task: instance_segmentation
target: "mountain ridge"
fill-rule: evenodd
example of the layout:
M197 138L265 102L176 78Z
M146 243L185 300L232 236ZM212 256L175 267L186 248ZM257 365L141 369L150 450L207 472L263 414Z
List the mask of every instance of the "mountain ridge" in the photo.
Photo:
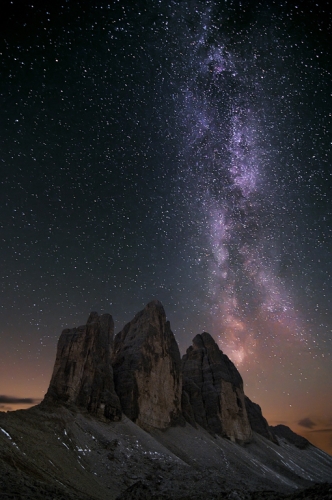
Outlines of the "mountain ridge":
M245 396L240 373L207 332L198 334L182 359L174 336L162 305L159 301L152 301L114 337L114 325L112 316L91 313L85 326L64 330L59 339L54 369L48 390L42 403L30 409L0 414L0 487L3 498L104 499L149 498L170 499L207 498L235 498L246 500L265 498L284 498L303 488L313 487L330 496L328 483L332 483L332 458L298 436L285 426L269 427L258 405Z

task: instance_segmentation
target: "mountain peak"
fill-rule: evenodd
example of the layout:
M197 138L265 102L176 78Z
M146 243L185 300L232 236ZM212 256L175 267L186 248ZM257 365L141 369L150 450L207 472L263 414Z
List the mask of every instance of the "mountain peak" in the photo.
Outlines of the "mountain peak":
M132 420L144 428L166 428L174 423L181 417L181 392L182 384L180 352L169 323L166 319L164 308L159 301L152 301L141 311L116 336L114 341L113 362L115 389L119 396L124 413Z
M242 378L235 366L219 348L217 344L209 333L204 332L195 336L193 340L193 345L188 348L186 354L182 357L183 388L187 419L190 423L193 419L200 425L211 432L239 442L248 442L253 437L245 406Z
M76 405L87 410L91 413L112 420L119 420L121 416L121 409L119 400L114 390L113 372L111 361L111 348L114 332L114 323L111 314L104 314L100 316L95 312L91 312L86 325L76 328L63 330L58 342L56 359L50 384L44 402L62 402Z

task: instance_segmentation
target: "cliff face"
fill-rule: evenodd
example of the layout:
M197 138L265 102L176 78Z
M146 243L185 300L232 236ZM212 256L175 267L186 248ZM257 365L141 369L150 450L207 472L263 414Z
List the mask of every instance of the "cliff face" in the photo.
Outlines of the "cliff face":
M248 416L249 420L252 430L263 436L273 442L278 444L278 440L272 431L262 413L261 409L259 405L253 402L245 395L245 403Z
M189 347L182 361L183 385L185 416L190 423L193 419L200 425L211 432L224 436L234 441L245 442L250 441L252 433L245 405L242 378L232 362L224 355L210 335L206 332L195 337L193 341L193 346Z
M182 384L180 355L178 347L161 303L154 300L117 334L114 341L113 362L115 389L120 399L124 414L140 426L147 429L151 427L163 429L177 422L181 415L181 388Z
M237 369L208 333L197 335L181 361L179 349L161 303L153 300L113 338L114 326L112 316L105 314L99 317L97 313L91 313L85 326L64 330L59 339L54 370L48 391L45 397L46 402L62 402L76 405L99 417L120 421L122 413L146 431L152 428L163 429L187 420L194 427L201 426L213 434L217 434L238 442L248 442L252 438L252 429L273 441L277 441L261 412L260 407L244 396L242 379Z
M122 415L119 399L114 390L113 372L111 362L111 348L114 331L114 323L111 315L107 314L100 316L93 311L89 317L86 325L78 328L68 329L63 331L58 342L56 360L49 388L45 398L45 402L66 402L74 404L87 410L92 414L112 420L120 420Z

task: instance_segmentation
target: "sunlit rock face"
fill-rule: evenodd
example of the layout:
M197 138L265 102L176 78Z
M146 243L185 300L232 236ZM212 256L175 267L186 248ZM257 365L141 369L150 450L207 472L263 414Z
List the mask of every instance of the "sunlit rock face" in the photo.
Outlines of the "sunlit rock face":
M113 355L113 365L115 389L120 399L123 413L138 425L145 429L154 428L164 429L181 420L181 362L179 349L166 317L163 307L159 301L152 301L141 311L115 337Z
M214 434L217 434L242 443L250 441L252 432L245 405L242 378L234 365L220 349L209 333L204 332L194 338L192 346L188 348L182 360L184 401L189 401L192 411L191 415L186 404L185 416L190 423L192 413L197 423Z
M63 330L58 342L56 360L49 388L45 397L45 402L65 402L74 404L87 410L92 414L112 420L120 420L122 412L119 399L114 390L113 373L111 361L111 354L114 331L114 323L111 315L105 314L100 316L95 312L91 312L86 325L76 328Z

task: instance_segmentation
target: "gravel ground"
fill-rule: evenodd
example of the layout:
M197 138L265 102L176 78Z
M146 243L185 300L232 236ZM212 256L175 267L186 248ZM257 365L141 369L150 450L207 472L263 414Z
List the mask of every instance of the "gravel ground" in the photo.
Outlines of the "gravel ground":
M78 411L74 408L36 406L30 409L0 414L0 499L104 500L149 499L160 500L172 499L176 500L223 499L243 500L280 499L294 500L307 499L332 499L332 457L312 446L304 450L300 450L286 440L280 440L279 446L256 434L251 444L244 447L190 426L170 428L166 431L145 432L126 418L116 423L104 423Z

